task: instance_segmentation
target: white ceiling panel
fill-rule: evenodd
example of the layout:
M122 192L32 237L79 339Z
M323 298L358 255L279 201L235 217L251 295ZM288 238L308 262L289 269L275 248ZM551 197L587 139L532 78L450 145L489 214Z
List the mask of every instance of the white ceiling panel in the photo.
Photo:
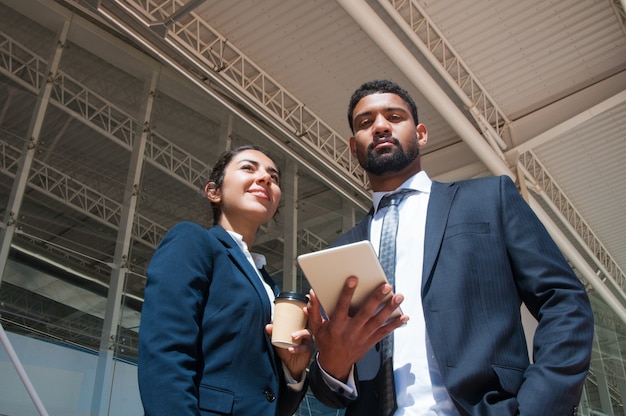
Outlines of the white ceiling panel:
M518 1L513 0L497 1L488 0L468 2L447 1L420 1L437 25L499 105L511 119L515 119L626 68L626 45L618 17L608 1L604 0Z

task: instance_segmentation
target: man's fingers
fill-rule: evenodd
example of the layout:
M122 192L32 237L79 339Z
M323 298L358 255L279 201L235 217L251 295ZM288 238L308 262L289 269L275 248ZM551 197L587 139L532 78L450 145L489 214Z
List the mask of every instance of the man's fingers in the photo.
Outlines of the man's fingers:
M351 301L355 290L358 283L358 279L354 276L349 276L346 280L338 298L333 315L339 318L348 316Z
M407 315L402 315L392 318L392 315L404 300L404 296L400 294L394 294L387 299L377 304L372 300L372 302L376 305L374 310L371 310L370 307L363 307L355 319L362 320L364 331L372 335L379 340L407 322L409 318ZM369 299L379 299L373 296Z
M312 333L316 334L323 322L321 314L321 306L317 297L312 289L311 289L309 293L309 301L306 308L305 312L308 317L308 326Z
M371 293L357 312L354 318L363 325L372 319L375 315L379 315L382 311L381 306L385 301L385 298L389 297L390 298L392 294L392 287L388 284L381 284L378 288ZM382 324L387 319L383 319L381 323ZM388 313L390 315L393 310Z

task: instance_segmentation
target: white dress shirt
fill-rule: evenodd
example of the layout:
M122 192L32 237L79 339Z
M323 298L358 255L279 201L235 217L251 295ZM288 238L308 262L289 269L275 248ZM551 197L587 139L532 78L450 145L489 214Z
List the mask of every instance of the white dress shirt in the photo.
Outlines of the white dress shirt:
M379 248L382 222L386 209L377 210L378 206L383 196L405 189L410 189L416 191L407 195L399 205L399 223L396 243L395 293L401 293L405 298L401 306L404 314L410 317L408 323L394 331L394 346L393 359L396 390L397 409L394 416L460 416L441 380L438 366L435 360L426 331L421 299L421 289L426 216L432 182L426 173L422 171L408 179L394 192L374 192L373 198L374 213L370 227L370 240L377 253ZM324 380L334 391L343 391L346 396L355 397L359 394L356 390L352 371L346 384L342 383L326 373L322 370Z
M396 245L395 293L403 294L405 299L401 306L404 314L410 317L406 325L394 330L394 347L393 358L397 406L396 416L459 416L440 378L437 364L433 356L426 330L422 305L421 290L426 217L432 182L425 172L421 171L402 184L395 192L404 189L416 190L403 199L399 206L399 222ZM370 228L370 240L376 251L379 247L382 223L386 208L375 211ZM384 196L391 192L374 192L373 197L373 204L376 208Z
M259 253L250 252L242 236L234 231L226 230L238 245L256 272L267 293L271 307L271 316L273 321L275 295L272 287L264 279L260 271L266 265L266 260L265 256ZM301 391L304 386L304 382L306 378L306 369L300 376L299 381L294 378L289 371L283 361L282 366L286 381L289 388L295 391Z

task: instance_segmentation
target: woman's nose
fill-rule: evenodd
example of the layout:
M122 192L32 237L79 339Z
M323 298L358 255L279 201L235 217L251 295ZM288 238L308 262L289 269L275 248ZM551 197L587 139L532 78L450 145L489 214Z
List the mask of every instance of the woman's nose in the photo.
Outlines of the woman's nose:
M257 176L256 181L262 183L269 182L271 177L270 173L268 172L269 171L259 170Z

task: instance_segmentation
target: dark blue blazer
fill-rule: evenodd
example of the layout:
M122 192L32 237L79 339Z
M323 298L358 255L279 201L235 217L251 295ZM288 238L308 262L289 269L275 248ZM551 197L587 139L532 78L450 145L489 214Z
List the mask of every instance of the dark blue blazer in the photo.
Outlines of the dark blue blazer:
M448 184L433 182L427 211L421 293L426 326L444 384L461 415L492 416L555 416L575 414L589 365L593 333L593 316L585 289L541 223L520 195L510 178L505 176L477 179ZM332 392L321 379L316 362L311 367L311 388L320 400L330 407L348 407L346 415L373 415L378 403L377 387L378 375L371 380L359 379L359 366L379 366L379 355L374 348L355 368L359 398L355 402ZM527 346L520 316L520 306L523 301L538 321L534 342L534 364L529 363ZM371 214L335 243L339 245L369 238Z
M138 372L140 392L146 416L216 415L290 415L294 413L306 390L295 392L287 388L280 362L265 331L265 325L271 321L271 306L265 289L256 272L234 240L221 226L206 229L192 222L183 222L173 227L162 240L149 265L139 333L139 359ZM279 290L263 270L264 277L275 290Z

